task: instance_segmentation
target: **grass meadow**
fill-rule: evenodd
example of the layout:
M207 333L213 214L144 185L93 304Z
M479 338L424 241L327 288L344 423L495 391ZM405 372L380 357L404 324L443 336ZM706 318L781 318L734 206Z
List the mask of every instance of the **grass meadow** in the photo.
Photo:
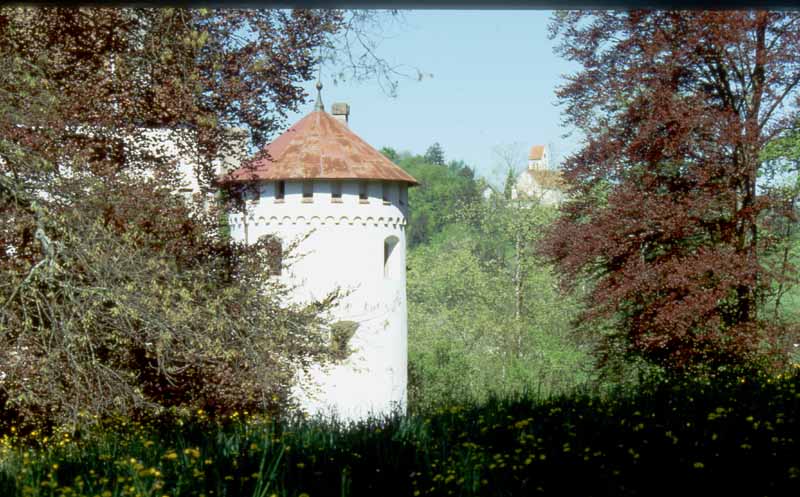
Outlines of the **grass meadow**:
M656 381L599 395L580 391L543 400L524 395L513 399L491 399L481 405L450 406L422 415L376 419L349 426L332 421L304 420L278 422L244 413L213 422L201 411L186 419L165 419L144 423L110 420L89 431L18 434L14 426L7 427L0 454L0 496L156 497L385 496L657 495L800 495L800 462L798 412L800 405L800 370L791 375L753 378L733 376L713 381Z

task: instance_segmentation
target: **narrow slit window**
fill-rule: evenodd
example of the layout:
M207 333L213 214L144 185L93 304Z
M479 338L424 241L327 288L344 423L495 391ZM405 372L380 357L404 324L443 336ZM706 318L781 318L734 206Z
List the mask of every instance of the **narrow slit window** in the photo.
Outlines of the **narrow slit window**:
M401 186L399 187L400 191L399 200L400 205L406 205L407 203L407 187L405 186Z
M280 276L281 274L283 254L282 245L282 240L275 236L270 235L266 240L265 247L267 258L267 262L270 276Z
M359 185L359 201L364 202L368 201L367 184L366 182L360 182Z
M276 188L275 199L278 200L284 200L285 194L285 181L278 181L276 184Z
M398 276L398 270L397 266L399 263L399 257L396 249L399 239L395 236L390 236L384 240L384 278L389 279L396 279Z
M302 183L302 197L304 202L309 202L313 200L314 185L312 181L307 181Z
M335 181L331 185L331 194L333 202L341 201L342 197L342 186L341 182Z
M389 192L390 186L388 183L384 182L382 184L382 199L384 203L389 203L390 201L390 197Z

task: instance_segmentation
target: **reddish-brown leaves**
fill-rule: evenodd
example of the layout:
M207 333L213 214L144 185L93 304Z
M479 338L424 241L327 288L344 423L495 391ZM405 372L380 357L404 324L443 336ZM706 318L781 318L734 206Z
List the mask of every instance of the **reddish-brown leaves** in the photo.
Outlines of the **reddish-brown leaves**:
M757 190L760 150L778 129L797 118L796 98L800 81L800 15L759 12L633 12L573 13L562 14L551 24L551 34L561 38L559 53L584 66L560 88L558 95L565 106L566 121L582 130L588 138L584 148L566 161L563 173L572 186L572 199L542 245L542 251L557 263L566 283L588 274L596 279L585 318L614 318L626 335L629 350L670 368L681 369L712 363L739 363L751 359L761 346L780 334L781 325L764 322L758 306L770 289L774 274L764 268L760 257L772 239L759 220L769 213L780 216L779 199Z

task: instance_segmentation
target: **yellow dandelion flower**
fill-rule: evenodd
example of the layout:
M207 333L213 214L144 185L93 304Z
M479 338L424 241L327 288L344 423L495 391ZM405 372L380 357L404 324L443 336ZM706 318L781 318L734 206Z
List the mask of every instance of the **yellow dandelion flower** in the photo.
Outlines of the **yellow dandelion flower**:
M192 448L187 448L183 451L185 455L188 455L194 459L196 459L200 457L200 451L198 448L194 447Z

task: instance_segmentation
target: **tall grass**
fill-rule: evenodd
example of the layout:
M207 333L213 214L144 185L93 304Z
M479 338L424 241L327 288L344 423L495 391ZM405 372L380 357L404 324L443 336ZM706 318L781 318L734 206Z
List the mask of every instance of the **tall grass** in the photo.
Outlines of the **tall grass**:
M243 416L214 423L199 415L188 421L173 420L141 424L120 422L72 436L35 436L31 447L12 436L5 437L0 462L0 496L221 496L242 497L293 496L490 495L661 495L682 493L724 495L800 495L798 408L800 404L800 374L790 376L644 383L635 390L623 389L601 396L581 391L544 400L491 398L484 403L443 408L424 416L393 416L349 425L338 421L298 420L283 423Z

